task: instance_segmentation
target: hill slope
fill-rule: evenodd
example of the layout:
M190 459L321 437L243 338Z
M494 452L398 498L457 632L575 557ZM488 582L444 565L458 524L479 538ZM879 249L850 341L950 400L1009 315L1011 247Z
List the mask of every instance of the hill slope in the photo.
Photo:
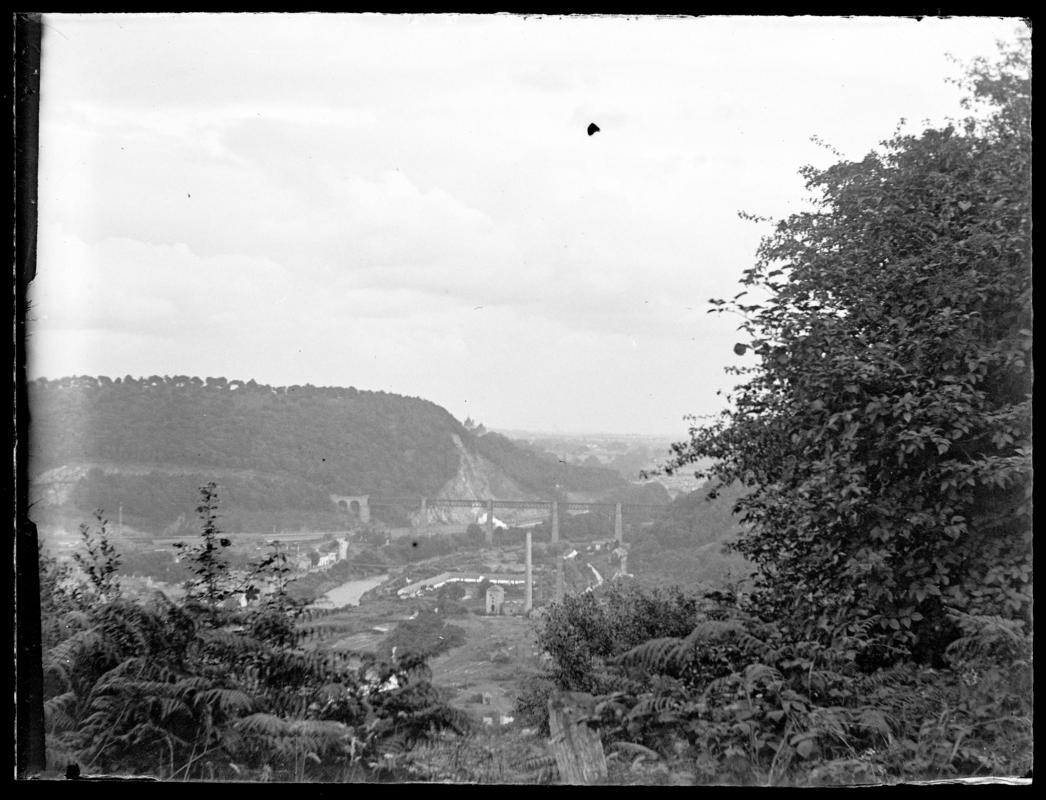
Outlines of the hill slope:
M439 405L422 399L352 388L303 386L276 387L220 378L162 377L138 378L79 377L30 383L30 472L40 504L87 512L99 506L111 511L122 504L127 522L148 528L164 527L195 507L195 488L209 478L220 479L224 508L248 522L259 513L269 516L265 524L283 525L288 513L306 524L322 524L316 516L335 515L329 494L366 494L401 497L437 496L472 480L522 496L542 497L623 489L627 484L612 472L565 465L553 471L548 460L495 434L475 435Z
M707 484L694 491L678 497L660 513L659 518L650 526L637 533L629 554L630 570L635 573L641 582L653 587L673 584L718 587L743 579L751 573L753 566L741 555L729 549L729 544L735 541L742 532L742 525L732 512L732 508L745 490L737 484L720 490L715 498L709 498L709 488Z

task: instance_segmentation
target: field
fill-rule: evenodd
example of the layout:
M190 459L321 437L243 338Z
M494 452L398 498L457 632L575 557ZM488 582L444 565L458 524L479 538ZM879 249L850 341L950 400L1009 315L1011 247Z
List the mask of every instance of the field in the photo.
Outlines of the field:
M534 621L523 617L503 616L469 615L452 619L451 623L466 630L466 643L430 660L434 684L452 692L451 704L466 711L479 720L497 713L511 716L515 703L514 689L523 678L538 671L540 667L540 655L536 652ZM484 703L484 694L490 702Z

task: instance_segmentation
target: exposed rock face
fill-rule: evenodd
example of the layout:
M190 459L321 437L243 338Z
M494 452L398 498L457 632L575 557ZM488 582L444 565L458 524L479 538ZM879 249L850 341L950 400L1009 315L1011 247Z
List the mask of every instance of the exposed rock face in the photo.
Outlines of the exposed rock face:
M60 505L67 502L78 481L86 476L89 468L85 466L71 466L67 465L48 470L30 481L30 501L41 506Z
M436 498L486 500L490 499L511 500L533 499L533 492L528 492L505 474L498 466L481 455L470 452L455 433L450 436L460 457L458 473L440 489ZM435 507L429 511L430 520L462 524L476 521L479 516L486 512L482 509L451 509ZM512 522L513 512L508 509L496 509L496 517Z

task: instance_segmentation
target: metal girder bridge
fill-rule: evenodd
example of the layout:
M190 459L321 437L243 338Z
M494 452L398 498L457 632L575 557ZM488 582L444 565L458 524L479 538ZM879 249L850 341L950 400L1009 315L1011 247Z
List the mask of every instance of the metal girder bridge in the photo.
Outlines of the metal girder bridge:
M381 497L368 499L370 506L386 506L417 507L419 504L427 508L488 508L492 502L496 508L509 509L521 509L550 510L555 503L563 511L580 512L607 509L613 509L619 506L624 510L641 509L664 508L666 504L621 503L609 502L578 502L530 499L524 500L510 500L467 498L456 498Z
M600 512L606 513L613 509L615 537L619 544L623 543L623 515L626 510L663 508L664 505L655 504L600 502L563 502L555 500L526 499L522 500L507 500L471 498L421 498L400 497L370 498L365 499L372 506L396 506L402 508L420 508L419 520L421 528L428 529L428 511L434 508L486 509L485 537L488 544L492 544L495 518L495 508L521 510L530 509L550 512L551 529L552 544L559 543L559 513Z

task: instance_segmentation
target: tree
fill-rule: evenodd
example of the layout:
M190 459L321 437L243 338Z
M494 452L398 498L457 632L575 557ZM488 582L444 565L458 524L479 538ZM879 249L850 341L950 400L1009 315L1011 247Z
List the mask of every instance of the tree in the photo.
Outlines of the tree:
M195 577L186 582L187 600L202 603L209 611L212 624L217 624L217 612L221 603L236 591L229 574L229 564L224 551L231 545L230 539L220 536L217 523L218 515L217 509L218 505L217 484L210 482L200 487L200 502L196 509L202 525L200 540L196 544L176 543L175 547L187 561Z
M593 692L608 691L616 684L607 680L605 666L607 661L648 640L671 636L687 636L698 620L702 600L698 595L675 586L648 590L633 583L611 582L589 592L567 595L561 603L553 604L544 616L538 630L538 645L552 657L553 664L548 676L559 688L571 691Z
M458 601L464 599L467 593L464 585L457 582L453 582L442 585L437 592L437 597L441 603L448 601Z
M113 600L120 595L119 579L116 574L122 559L110 540L108 530L108 521L104 516L103 511L100 509L95 511L96 531L92 531L88 524L82 523L79 527L85 554L74 552L74 560L87 577L90 590L103 601Z
M781 220L758 249L755 265L743 274L743 290L733 301L713 300L714 310L738 312L750 340L734 346L740 356L751 350L758 363L735 371L749 377L731 395L731 406L716 422L691 428L689 441L676 444L669 471L709 458L715 462L706 472L725 485L737 480L749 489L734 508L749 527L737 547L761 568L759 602L802 636L828 640L860 625L874 634L879 659L903 656L939 657L953 634L953 612L1030 619L1030 475L1031 223L1030 42L1026 39L995 63L975 61L966 76L968 119L916 135L898 133L860 161L802 170L816 208ZM757 302L741 301L747 291L765 298Z
M467 539L470 544L482 544L485 540L485 532L482 526L481 526L476 523L470 523L467 527L465 532Z

